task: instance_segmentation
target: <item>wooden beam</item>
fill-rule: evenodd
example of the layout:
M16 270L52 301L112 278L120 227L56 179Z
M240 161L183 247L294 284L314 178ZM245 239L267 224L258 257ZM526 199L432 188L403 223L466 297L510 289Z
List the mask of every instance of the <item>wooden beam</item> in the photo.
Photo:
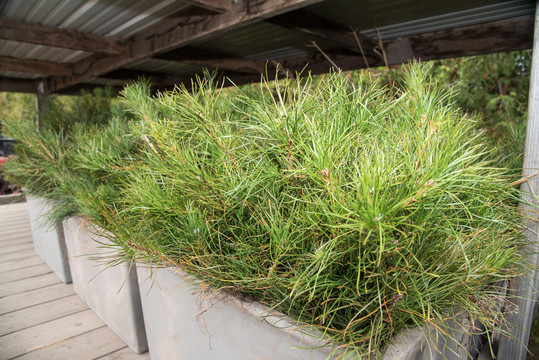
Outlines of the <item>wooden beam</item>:
M132 82L137 81L142 78L148 79L152 87L172 87L180 84L186 82L190 82L190 77L181 75L169 74L141 71L129 69L119 69L103 75L99 79L121 80L125 82Z
M373 50L376 45L373 39L371 39L357 32L355 37L352 29L348 28L302 9L287 13L268 19L267 21L276 25L295 30L316 38L323 39L335 44L357 52L361 52L360 46L367 56L373 56Z
M487 23L439 31L423 34L409 36L402 39L396 39L384 42L387 48L389 44L408 39L416 57L426 60L466 56L508 51L531 48L533 41L534 15L528 15L519 17Z
M182 19L178 22L173 23L170 27L164 27L159 23L142 33L131 38L126 42L124 52L117 56L92 56L74 64L74 75L69 77L55 77L50 79L48 86L52 92L120 68L139 60L172 50L179 47L187 45L195 41L218 35L227 31L306 6L322 1L323 0L261 0L257 1L241 0L232 5L231 9L225 13L212 16Z
M529 245L524 254L532 268L527 269L528 273L517 279L512 279L508 290L509 300L514 303L514 309L507 309L507 320L512 328L506 329L512 337L503 336L500 341L497 359L505 359L526 360L528 352L526 348L529 338L537 304L539 283L539 273L537 269L539 262L539 215L538 211L539 205L539 71L539 7L536 12L529 95L528 112L523 167L523 178L527 179L521 186L523 200L520 205L523 215L527 218L525 235L528 237Z
M122 53L123 49L122 43L119 39L71 30L37 24L28 23L3 17L0 17L0 39L57 47L90 52L94 52L112 55L118 55Z
M97 88L102 88L106 87L104 85L100 85L84 83L80 83L71 87L60 90L62 91L57 92L57 94L73 96L79 96L83 90L86 91L92 91ZM112 89L112 93L115 95L119 94L123 89L123 87L114 86L110 86Z
M183 2L193 5L193 6L212 11L216 13L223 13L230 10L233 0L183 0Z
M384 42L388 58L389 65L398 65L414 58L420 58L424 60L489 53L495 51L508 51L522 49L527 49L531 47L531 35L533 28L533 16L524 17L465 27L456 29L411 36L399 39L393 39ZM280 65L294 75L300 72L304 75L308 73L317 74L326 73L334 66L321 52L315 51L308 55L298 56L282 60ZM352 70L366 67L363 56L353 51L341 48L336 48L323 51L341 70ZM246 84L252 82L259 82L265 72L254 73L226 71L222 75L230 80L225 81L225 86ZM217 55L187 47L157 57L172 60L183 61L192 57L198 60L197 56L204 58ZM384 61L378 57L372 56L367 56L367 62L372 66L384 66ZM273 77L271 71L275 68L269 67L268 76ZM470 44L463 48L461 44Z
M428 33L384 41L384 48L388 54L388 65L396 65L404 63L415 58L423 61L437 59L476 55L495 52L508 51L531 48L532 44L533 26L534 19L532 15L465 27ZM319 52L314 52L308 55L289 58L282 61L282 65L294 72L309 71L314 74L327 73L332 67L334 62L341 70L352 70L366 67L362 55L340 48L334 49L324 50L325 55ZM367 56L367 60L370 66L385 66L384 61L378 57Z
M36 91L35 81L28 79L23 79L7 77L0 77L0 92L10 92L31 93L35 93Z
M185 60L182 62L199 65L204 67L215 68L226 70L235 71L243 73L258 74L264 73L265 69L265 63L263 62L245 59L231 58L217 58L215 59Z
M72 75L72 68L70 64L57 63L39 60L23 59L1 56L0 57L0 70L20 72L49 75L66 76Z
M154 58L170 61L194 64L199 65L203 67L216 68L250 74L260 74L264 72L266 67L266 63L262 61L258 61L234 57L219 53L206 51L202 49L189 47L184 47L157 56Z

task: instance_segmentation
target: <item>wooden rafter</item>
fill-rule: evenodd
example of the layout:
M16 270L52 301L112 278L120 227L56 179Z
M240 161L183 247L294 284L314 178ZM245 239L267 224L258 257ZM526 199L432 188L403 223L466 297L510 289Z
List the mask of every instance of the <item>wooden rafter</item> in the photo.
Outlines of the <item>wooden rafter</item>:
M399 40L397 39L385 42L385 45L399 41L408 40L414 52L415 56L425 60L476 55L504 51L508 51L531 48L533 41L534 15L528 15L504 20L452 29L438 31L430 33L409 36Z
M360 46L367 56L373 54L373 49L376 45L373 40L361 34L356 33L357 39L354 35L352 29L346 27L332 22L322 17L302 9L287 13L268 19L269 22L279 26L295 30L316 38L323 39L356 52L361 52Z
M527 49L531 47L533 39L534 17L530 15L505 20L422 34L384 41L384 49L390 49L394 46L403 52L388 58L388 65L397 65L416 58L424 61L428 60L462 56L468 56L494 52ZM307 70L315 74L325 73L334 66L321 52L314 52L309 55L290 58L283 61L282 65L291 70L297 72ZM351 70L365 67L365 62L360 54L342 49L325 50L326 55L342 70ZM385 66L384 61L378 57L367 57L368 62L373 66ZM399 49L399 44L405 44L404 49Z
M28 23L11 19L4 17L0 17L0 39L57 47L90 52L94 52L112 55L117 55L122 53L123 49L122 43L119 39L86 33L44 25Z
M48 80L48 87L50 91L55 91L120 68L141 59L147 58L189 44L194 41L206 38L239 27L243 26L293 10L316 3L322 0L263 0L255 1L244 0L233 4L230 10L226 13L192 19L181 19L170 27L164 27L159 23L144 32L129 39L126 43L126 47L121 55L115 56L92 56L74 64L73 76L68 77L54 77Z
M186 60L182 62L189 63L199 65L205 67L222 69L227 70L235 71L243 73L260 74L264 73L265 66L264 62L255 61L244 59L239 60L234 58L224 58L220 59L216 58L217 59Z
M231 8L233 0L182 0L185 2L197 7L212 11L218 13L222 13L227 11Z
M150 72L128 69L119 69L103 75L99 79L104 79L121 80L125 82L132 81L137 81L140 79L148 79L152 85L152 87L161 87L179 84L190 80L190 78L186 76L172 74L168 74L156 72Z
M65 64L45 61L37 60L23 59L0 56L0 70L31 73L49 75L53 74L59 76L68 76L72 75L72 68L70 64Z
M75 85L68 88L63 89L56 94L69 95L73 95L75 96L80 95L82 90L88 91L92 91L97 88L103 88L103 85L90 83L80 83ZM118 86L112 85L108 87L112 90L112 94L119 94L123 90L124 86Z
M247 59L239 58L216 52L211 52L197 48L185 47L156 56L155 58L170 61L193 64L211 68L218 68L224 70L234 71L242 73L255 74L260 74L264 72L266 67L266 63L262 61L258 61Z
M16 78L6 77L0 77L0 92L14 92L31 93L36 91L35 81L33 80Z

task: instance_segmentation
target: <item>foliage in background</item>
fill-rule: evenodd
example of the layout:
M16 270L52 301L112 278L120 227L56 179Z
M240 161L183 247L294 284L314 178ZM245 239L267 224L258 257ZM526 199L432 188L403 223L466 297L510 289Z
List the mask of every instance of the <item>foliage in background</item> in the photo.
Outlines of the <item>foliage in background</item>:
M523 160L522 155L524 146L528 101L529 83L531 68L531 50L509 52L439 61L434 68L433 76L439 83L452 88L455 92L454 99L457 105L467 112L474 113L480 118L483 127L493 141L494 146L498 149L498 154L504 156L510 155L504 159L505 165L514 171L516 175L520 175Z
M0 92L0 119L35 119L35 95L33 94L10 93L4 92Z
M20 184L28 194L56 201L58 205L50 215L51 222L60 223L66 216L79 215L88 216L96 221L100 219L96 209L118 198L116 177L120 176L134 144L130 135L128 120L120 103L114 99L109 89L98 89L91 93L83 93L77 97L51 97L46 105L46 111L40 115L38 130L33 117L4 117L6 134L17 139L16 152L17 156L12 158L5 164L3 169L9 181Z
M466 317L481 321L489 330L498 326L502 318L495 296L498 281L518 275L525 265L519 251L526 242L520 233L518 209L513 205L518 195L506 171L497 167L476 122L452 105L447 93L431 84L430 67L412 66L404 73L402 82L389 89L334 73L313 84L311 78L259 85L258 94L246 96L239 89L222 91L203 81L193 93L183 88L151 98L143 85L128 86L122 95L138 122L137 135L146 143L140 161L134 164L124 187L124 208L108 211L109 230L126 258L176 265L217 288L224 288L252 298L310 324L338 344L347 344L348 350L377 359L394 334L405 328L440 323L448 317L447 309L460 308Z
M516 176L520 176L523 158L522 154L524 146L528 99L529 83L531 67L531 50L522 50L505 53L500 53L432 61L432 75L431 80L436 86L450 90L453 94L451 100L466 113L472 113L480 119L479 127L486 131L490 140L487 144L497 150L495 154L504 157L502 165L509 168ZM389 71L385 69L363 70L357 71L364 75L366 83L371 83L366 74L374 74L373 79L377 79L391 86L391 80L397 77L400 70L397 66Z

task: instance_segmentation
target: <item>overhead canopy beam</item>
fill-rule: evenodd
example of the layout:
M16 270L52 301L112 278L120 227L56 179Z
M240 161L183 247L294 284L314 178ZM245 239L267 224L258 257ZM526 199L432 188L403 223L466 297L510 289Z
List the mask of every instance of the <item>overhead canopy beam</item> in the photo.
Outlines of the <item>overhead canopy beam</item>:
M0 39L57 47L90 52L94 52L112 55L120 55L123 51L123 47L122 43L119 39L71 30L37 24L28 23L3 17L0 17Z
M387 57L388 65L397 65L415 58L423 60L441 59L445 58L475 55L503 51L508 51L532 48L534 19L533 15L465 27L422 34L384 41L384 50L395 52ZM354 52L336 49L329 49L323 53L315 52L309 55L296 57L283 60L282 65L291 70L297 72L306 70L316 74L326 73L335 63L341 70L351 70L366 67L362 56ZM367 60L371 66L385 66L384 60L376 57L367 56Z
M0 92L14 92L29 93L33 93L36 91L35 80L24 79L5 77L0 77Z
M188 47L177 49L157 56L154 58L170 61L193 64L211 68L216 68L250 74L260 74L265 73L266 63L262 61L258 61L247 59L239 58L216 52L211 52L201 49Z
M293 10L316 3L322 0L264 0L256 1L244 0L233 4L230 10L226 13L205 17L181 19L170 27L164 27L159 23L152 27L157 30L148 29L143 33L130 38L125 45L126 47L121 55L115 56L91 56L75 64L73 68L73 76L65 77L54 77L48 80L48 89L53 92L86 80L120 68L139 60L172 50L179 47L188 45L194 41L206 38L243 26Z
M533 42L534 20L534 15L529 15L493 22L447 30L443 30L424 34L414 35L403 38L409 40L415 55L423 60L429 60L442 58L457 57L516 50L523 49L531 49ZM384 43L390 44L398 42L403 40L395 39Z
M81 83L74 86L68 88L62 89L62 91L57 92L57 94L75 96L80 96L81 91L92 91L98 88L103 88L103 85L85 83ZM124 86L108 86L111 90L112 94L119 94L123 90Z
M332 22L322 17L302 9L287 13L269 19L267 21L276 25L301 32L313 37L326 40L354 51L359 52L363 51L367 55L373 55L373 50L376 45L373 40L357 32L355 37L353 30Z
M196 7L202 8L208 10L218 13L222 13L230 10L233 0L183 0L184 2L192 5Z
M59 63L37 60L23 59L0 56L0 70L31 73L36 74L64 76L68 76L72 75L72 68L70 64Z
M240 72L244 73L259 74L264 73L265 63L261 62L244 59L239 60L234 58L223 58L221 59L218 58L214 59L186 60L182 62L199 65L204 67L215 68Z
M190 78L182 75L167 74L155 72L150 72L128 69L119 69L103 75L98 79L117 80L121 80L125 82L133 81L137 81L140 79L148 79L152 85L152 87L162 87L180 84L186 81L190 81Z

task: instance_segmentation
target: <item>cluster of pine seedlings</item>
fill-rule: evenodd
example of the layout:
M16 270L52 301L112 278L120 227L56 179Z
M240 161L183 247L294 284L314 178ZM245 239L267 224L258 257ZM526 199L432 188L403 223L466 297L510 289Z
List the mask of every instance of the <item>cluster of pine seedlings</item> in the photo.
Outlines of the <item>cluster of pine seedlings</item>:
M122 105L114 98L111 89L97 89L92 93L83 93L79 96L70 98L54 97L47 102L46 109L39 117L39 126L33 118L20 118L12 117L3 119L7 134L17 139L16 156L9 159L2 169L10 181L23 187L26 194L54 201L55 206L47 219L51 225L57 224L67 217L77 215L87 217L104 226L101 209L112 206L119 199L120 179L125 176L129 163L136 152L136 141L130 134L129 119Z
M260 302L310 325L343 349L367 358L379 358L393 335L406 328L429 325L445 333L443 322L452 316L446 310L457 308L466 318L481 322L489 330L499 326L502 318L497 301L500 281L516 276L527 266L519 253L525 245L516 204L518 194L505 170L496 167L492 154L474 120L459 111L445 92L429 86L429 67L414 65L405 72L399 85L391 89L378 86L363 87L361 81L342 74L331 74L315 81L309 77L262 84L242 90L216 88L213 81L200 80L192 91L181 88L152 97L144 84L129 85L123 92L124 103L138 123L133 131L143 144L140 156L130 166L123 183L121 205L109 206L102 213L120 251L118 257L176 266L219 289L225 289Z

